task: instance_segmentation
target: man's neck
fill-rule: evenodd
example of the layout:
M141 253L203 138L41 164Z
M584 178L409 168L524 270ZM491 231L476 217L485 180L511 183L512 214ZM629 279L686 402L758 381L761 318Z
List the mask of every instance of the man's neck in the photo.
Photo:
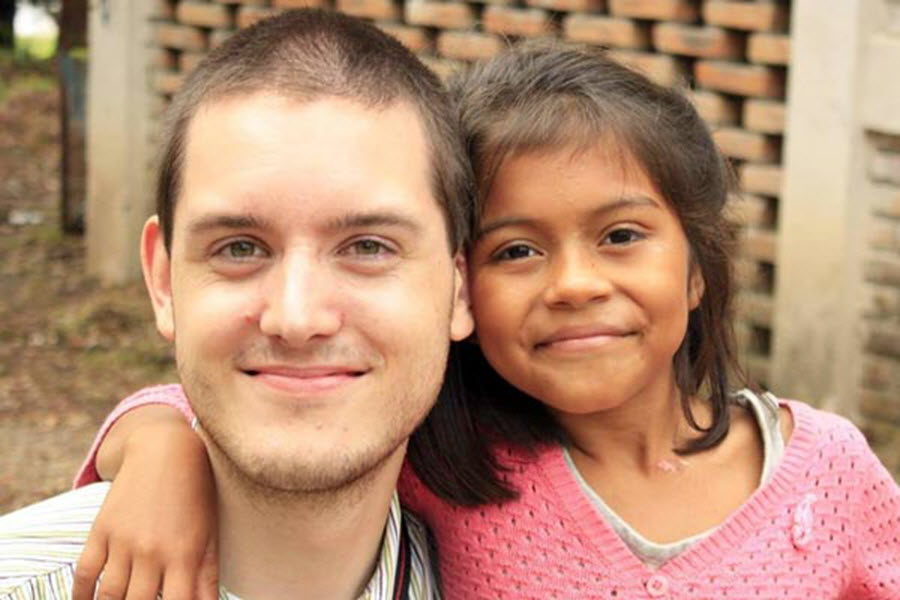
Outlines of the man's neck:
M264 495L252 489L227 467L212 459L218 491L220 582L230 592L247 600L263 600L281 598L315 599L356 598L363 592L373 572L379 556L391 501L406 449L404 443L378 468L343 490L320 495Z

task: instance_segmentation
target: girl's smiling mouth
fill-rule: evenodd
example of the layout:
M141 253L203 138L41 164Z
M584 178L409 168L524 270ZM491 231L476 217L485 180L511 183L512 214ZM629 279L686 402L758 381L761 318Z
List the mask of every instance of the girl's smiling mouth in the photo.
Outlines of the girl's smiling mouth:
M635 331L618 325L600 324L590 324L592 325L574 326L560 328L534 345L535 350L566 352L576 352L603 347L634 335Z

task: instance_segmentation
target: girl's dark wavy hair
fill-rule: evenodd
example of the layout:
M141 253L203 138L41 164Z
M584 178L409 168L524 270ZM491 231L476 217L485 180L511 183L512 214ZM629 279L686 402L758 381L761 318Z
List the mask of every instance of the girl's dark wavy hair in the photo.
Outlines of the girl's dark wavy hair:
M711 448L722 442L729 429L729 393L732 377L744 378L737 364L731 315L734 286L731 260L736 230L726 215L726 199L735 188L733 174L711 138L710 131L682 92L661 86L609 59L603 52L556 43L520 46L479 64L449 82L478 186L475 221L498 168L513 153L564 148L584 149L599 143L617 144L625 156L631 154L675 211L689 243L692 261L703 277L706 289L698 307L690 312L686 334L673 359L683 412L690 425L700 434L678 452L688 454ZM411 440L408 455L418 475L438 495L455 504L474 505L511 499L518 494L503 476L505 467L495 452L498 443L526 450L551 442L565 442L565 434L541 403L505 382L486 361L476 343L464 342L453 345L445 384L435 408ZM706 428L697 423L690 407L690 398L705 398L711 407L712 423Z

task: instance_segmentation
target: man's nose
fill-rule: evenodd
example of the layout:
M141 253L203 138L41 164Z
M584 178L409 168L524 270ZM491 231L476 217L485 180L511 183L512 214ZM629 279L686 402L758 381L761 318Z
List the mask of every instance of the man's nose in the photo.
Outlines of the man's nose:
M297 252L285 256L279 264L267 274L263 289L263 308L260 318L260 328L263 334L277 338L289 345L301 345L314 339L332 336L340 330L343 316L335 302L335 281L326 264L320 259L305 252Z
M565 248L552 257L543 295L545 304L554 308L577 308L595 301L602 300L608 297L612 290L613 284L603 266L601 257L597 256L595 248L579 247L573 248Z

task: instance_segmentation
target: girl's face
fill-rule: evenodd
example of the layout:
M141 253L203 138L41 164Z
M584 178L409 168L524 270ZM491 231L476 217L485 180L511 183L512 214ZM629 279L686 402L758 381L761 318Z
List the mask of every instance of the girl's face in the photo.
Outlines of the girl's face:
M650 393L669 393L674 382L672 360L685 334L689 311L697 306L703 293L702 278L691 265L689 246L677 216L633 159L599 145L580 152L570 148L513 155L502 163L485 204L480 231L470 255L471 292L479 344L488 361L507 381L559 412L585 414L614 408L631 398Z

